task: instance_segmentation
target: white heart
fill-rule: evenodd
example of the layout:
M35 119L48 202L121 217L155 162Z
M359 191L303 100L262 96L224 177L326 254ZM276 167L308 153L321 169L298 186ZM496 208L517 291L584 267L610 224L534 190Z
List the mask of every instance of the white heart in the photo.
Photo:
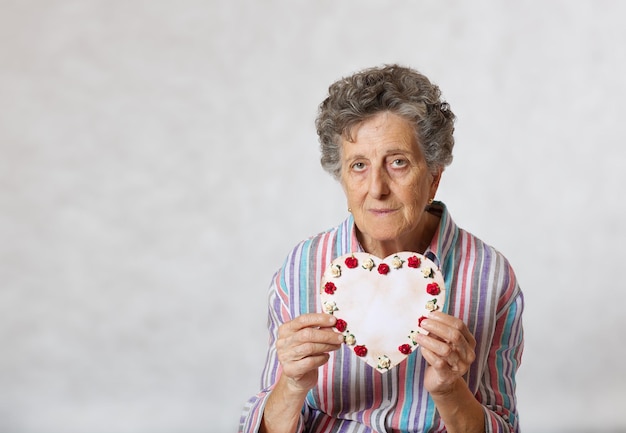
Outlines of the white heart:
M336 316L338 320L337 330L343 333L345 343L353 349L353 353L382 373L387 371L406 359L418 346L414 339L416 333L428 334L418 326L420 321L430 310L443 308L445 300L445 288L443 276L435 263L420 254L412 252L400 252L381 259L368 253L356 252L336 258L326 270L322 278L320 293L323 311ZM345 329L340 325L347 324Z

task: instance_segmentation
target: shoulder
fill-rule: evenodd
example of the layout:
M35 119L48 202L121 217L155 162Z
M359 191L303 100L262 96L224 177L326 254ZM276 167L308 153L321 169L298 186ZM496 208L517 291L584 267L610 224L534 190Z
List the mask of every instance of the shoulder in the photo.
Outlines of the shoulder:
M337 226L319 233L297 243L288 254L282 265L275 274L270 294L278 297L293 317L306 312L316 311L318 306L317 289L320 284L323 272L341 250L344 244L343 240L347 226L345 221Z
M353 220L349 217L338 225L329 229L325 230L298 242L289 252L277 274L284 279L287 277L292 280L304 278L309 279L313 278L317 274L322 273L326 267L333 259L339 255L345 254L350 248L351 240L353 236Z
M438 203L440 216L440 227L437 240L437 253L441 255L444 261L453 257L455 266L461 266L465 269L471 269L478 267L481 269L501 268L506 268L508 273L513 271L506 257L497 249L469 231L461 227L455 222L444 203Z
M462 228L459 228L458 233L458 244L457 248L461 248L467 254L480 257L486 261L486 264L499 263L504 263L509 264L508 260L502 252L492 245L484 241L480 238L472 233Z
M500 250L464 229L459 229L457 248L458 258L457 265L473 271L473 280L479 283L478 286L483 290L495 291L494 295L498 298L498 309L504 308L517 297L521 297L521 292L515 272L509 260Z
M286 258L285 265L297 263L310 264L316 264L320 258L328 258L343 254L349 251L351 246L351 240L353 237L353 220L349 216L338 225L329 229L325 230L298 242L289 253Z

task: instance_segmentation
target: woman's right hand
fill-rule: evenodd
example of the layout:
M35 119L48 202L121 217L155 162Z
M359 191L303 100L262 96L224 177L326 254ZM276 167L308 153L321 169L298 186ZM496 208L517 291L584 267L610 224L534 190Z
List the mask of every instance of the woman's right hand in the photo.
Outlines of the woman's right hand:
M328 361L330 352L340 348L344 336L332 329L336 322L336 318L330 314L320 313L312 313L299 316L292 320L279 326L276 344L277 356L282 368L282 372L266 403L259 433L274 433L293 432L298 424L301 415L302 405L308 391L316 385L318 378L318 368Z
M281 325L278 330L278 338L276 342L277 356L282 368L282 380L287 380L287 384L290 390L299 393L306 393L317 383L318 375L318 368L326 363L329 358L329 352L339 349L343 340L343 336L331 328L336 324L336 318L330 314L320 313L310 313L299 316L292 320Z

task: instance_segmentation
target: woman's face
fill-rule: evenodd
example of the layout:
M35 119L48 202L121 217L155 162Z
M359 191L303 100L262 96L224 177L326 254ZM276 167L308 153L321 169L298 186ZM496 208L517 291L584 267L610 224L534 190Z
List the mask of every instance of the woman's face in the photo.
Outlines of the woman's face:
M378 250L389 254L402 249L415 248L425 230L425 209L429 200L435 196L441 174L441 170L434 174L430 171L414 135L414 131L407 121L394 113L383 112L353 128L353 141L342 140L342 162L341 181L364 247L369 250Z

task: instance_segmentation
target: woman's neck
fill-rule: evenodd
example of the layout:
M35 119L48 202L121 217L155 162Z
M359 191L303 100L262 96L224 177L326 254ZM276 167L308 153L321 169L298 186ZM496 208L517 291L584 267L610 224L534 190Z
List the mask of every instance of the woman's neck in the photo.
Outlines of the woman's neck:
M436 231L439 226L440 216L427 211L422 215L423 223L419 225L416 229L402 238L380 241L368 239L356 228L358 240L365 251L380 258L384 258L395 253L403 251L410 251L423 254L430 245Z

